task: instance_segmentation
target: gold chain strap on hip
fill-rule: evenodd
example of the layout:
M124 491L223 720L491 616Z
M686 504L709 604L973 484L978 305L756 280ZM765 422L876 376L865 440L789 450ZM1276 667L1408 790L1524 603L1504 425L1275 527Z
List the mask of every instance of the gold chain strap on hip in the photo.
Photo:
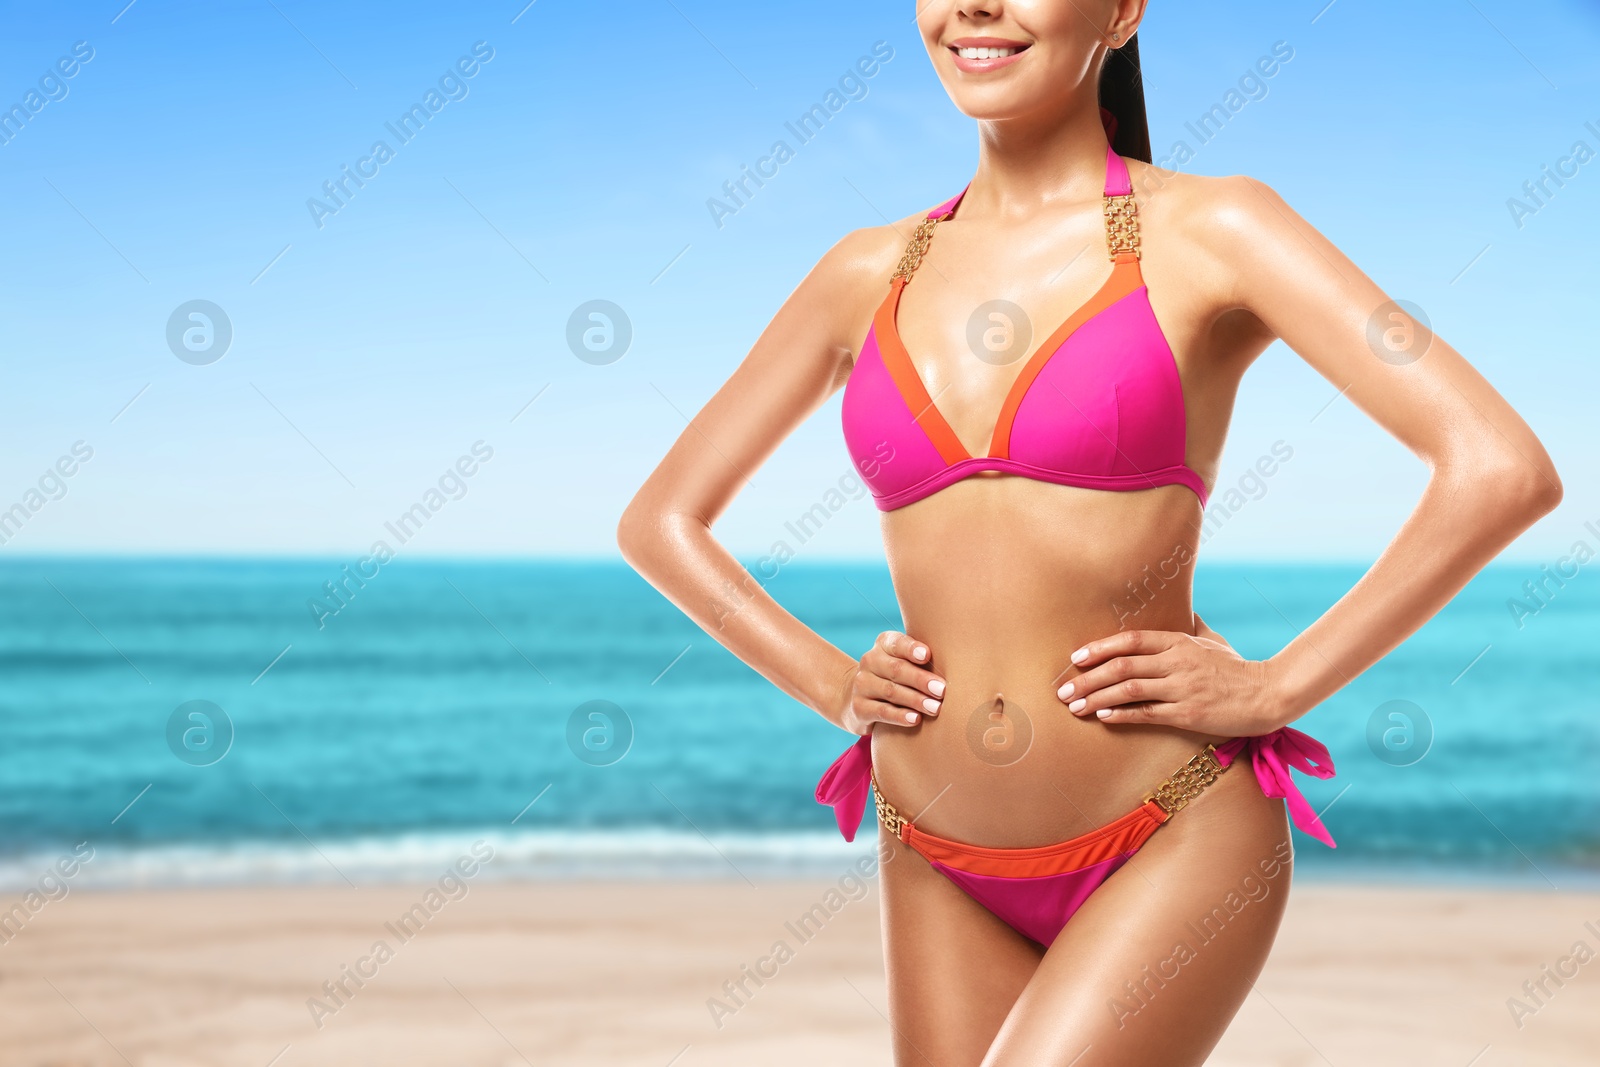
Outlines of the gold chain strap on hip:
M884 798L875 776L875 767L869 771L877 813L880 822L893 836L900 837L903 826L908 822L889 801Z
M1143 798L1144 802L1154 801L1169 815L1181 810L1196 796L1215 781L1226 769L1216 757L1214 745L1208 743L1203 751L1196 755Z

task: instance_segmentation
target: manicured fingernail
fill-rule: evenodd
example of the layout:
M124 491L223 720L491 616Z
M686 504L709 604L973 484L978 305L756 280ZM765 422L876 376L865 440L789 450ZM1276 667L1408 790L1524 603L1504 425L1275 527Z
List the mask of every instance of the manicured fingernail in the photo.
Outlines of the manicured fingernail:
M1069 711L1076 712L1083 710L1086 705L1086 698L1080 698L1069 703Z
M1058 690L1058 697L1064 701L1071 696L1074 690L1074 685L1071 683L1067 683Z
M916 713L907 713L904 720L909 724L914 724L918 721L918 717Z
M1087 648L1080 648L1072 653L1071 657L1071 661L1075 664L1083 662L1088 656L1088 652Z
M1111 714L1111 709L1101 709L1096 712L1097 718L1102 719L1102 720L1108 718Z
M927 649L923 646L918 645L913 649L914 658L921 661L927 657Z
M938 679L932 679L928 685L929 690L935 697L943 697L945 690L945 681Z
M927 698L922 701L923 706L931 714L937 714L941 703L931 698Z

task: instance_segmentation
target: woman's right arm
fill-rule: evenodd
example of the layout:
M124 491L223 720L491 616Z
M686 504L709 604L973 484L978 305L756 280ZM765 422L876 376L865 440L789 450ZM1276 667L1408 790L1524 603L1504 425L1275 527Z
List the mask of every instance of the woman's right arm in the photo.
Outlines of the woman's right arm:
M907 726L916 721L929 694L944 689L937 677L910 661L917 645L904 635L888 631L860 661L832 645L779 605L714 537L710 529L737 493L779 444L842 385L852 365L856 339L850 332L867 321L863 299L881 290L901 247L891 227L856 230L833 246L793 291L734 373L692 420L622 514L617 535L623 557L642 576L715 639L789 695L852 733L865 734L877 720Z

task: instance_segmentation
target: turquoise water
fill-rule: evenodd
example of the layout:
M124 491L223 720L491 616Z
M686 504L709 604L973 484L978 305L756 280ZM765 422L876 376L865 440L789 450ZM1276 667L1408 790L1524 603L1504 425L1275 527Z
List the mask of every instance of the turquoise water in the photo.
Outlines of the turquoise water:
M628 864L647 873L833 863L846 849L811 792L818 775L851 739L786 697L722 649L620 563L391 561L319 623L307 603L341 575L343 561L30 559L1 564L0 688L0 882L27 883L42 864L88 839L104 877L127 881L374 876L432 869L480 834L500 842L504 871L544 874ZM1330 874L1377 867L1562 881L1600 867L1593 660L1600 613L1600 577L1581 572L1520 625L1507 604L1539 568L1504 564L1483 573L1433 623L1299 724L1331 747L1339 777L1301 783L1341 844L1336 853L1301 838L1302 869ZM1348 590L1360 571L1346 566L1211 566L1197 574L1197 610L1247 656L1273 652ZM766 587L831 642L857 652L897 619L887 573L880 565L789 565ZM1433 730L1430 746L1368 743L1368 721L1390 701Z

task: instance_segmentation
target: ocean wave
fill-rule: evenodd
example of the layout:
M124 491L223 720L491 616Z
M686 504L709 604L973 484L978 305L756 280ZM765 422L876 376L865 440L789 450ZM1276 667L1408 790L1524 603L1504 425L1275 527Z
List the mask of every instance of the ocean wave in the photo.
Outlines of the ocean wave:
M662 830L600 832L485 829L308 842L100 847L86 860L67 852L36 852L0 859L0 891L14 895L33 889L51 895L53 884L92 889L154 888L209 885L366 884L435 881L477 842L486 842L495 853L475 880L665 879L835 877L872 852L874 836L866 833L852 845L833 834L802 833L710 835ZM63 858L76 870L69 877L60 873Z

